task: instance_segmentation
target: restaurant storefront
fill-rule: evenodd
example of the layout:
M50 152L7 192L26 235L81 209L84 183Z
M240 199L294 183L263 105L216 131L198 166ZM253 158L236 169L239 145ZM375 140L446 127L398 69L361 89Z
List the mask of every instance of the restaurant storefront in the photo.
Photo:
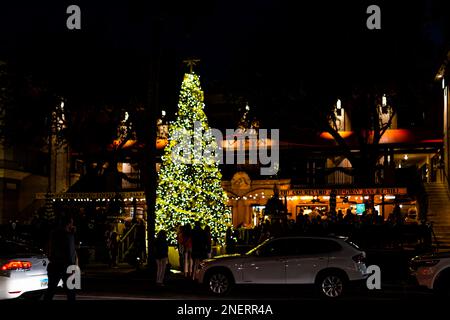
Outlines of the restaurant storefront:
M290 185L290 179L278 180L251 180L245 172L237 172L231 181L223 181L223 186L229 197L229 206L232 212L232 220L234 226L252 227L260 224L269 217L265 211L266 201L273 196L274 190L278 190L280 200L285 204L287 211L287 219L294 220L302 210L304 215L316 211L327 214L333 207L337 213L340 209L344 215L349 208L354 214L361 215L370 208L386 220L397 204L404 215L410 210L418 211L419 207L416 200L409 195L406 187L375 188L304 188Z
M333 189L327 188L314 189L308 188L295 188L288 190L281 190L280 194L287 205L288 212L295 213L294 217L298 215L302 209L304 214L308 214L314 210L316 210L322 213L326 213L334 209L337 213L340 209L344 215L348 208L355 214L361 215L365 211L371 208L385 219L387 219L397 203L405 213L411 208L416 209L416 200L409 197L407 192L407 188L337 188Z
M36 199L46 201L52 204L53 209L59 211L70 211L77 214L86 213L89 215L94 215L93 218L98 219L113 224L118 233L122 234L125 222L134 219L145 219L146 206L145 195L143 191L136 191L134 192L84 192L62 193L36 193Z

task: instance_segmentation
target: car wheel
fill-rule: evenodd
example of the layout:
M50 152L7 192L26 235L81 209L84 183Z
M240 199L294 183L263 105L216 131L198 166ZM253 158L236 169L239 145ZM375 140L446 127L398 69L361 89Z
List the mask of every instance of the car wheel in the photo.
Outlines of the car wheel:
M225 272L220 270L217 271L212 271L208 277L206 283L210 292L217 295L221 295L225 294L229 292L232 285L232 280L230 276Z
M316 285L318 290L319 294L323 297L331 299L335 299L341 297L344 292L345 282L346 282L344 277L338 273L328 273L319 277Z

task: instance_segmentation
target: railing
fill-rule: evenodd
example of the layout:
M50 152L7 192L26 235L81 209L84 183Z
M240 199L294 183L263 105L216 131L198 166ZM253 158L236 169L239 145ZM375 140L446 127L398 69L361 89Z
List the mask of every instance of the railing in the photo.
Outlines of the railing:
M133 244L136 238L137 227L136 229L137 224L133 224L131 228L123 235L119 241L119 249L118 258L119 262L123 262L127 253L129 249Z

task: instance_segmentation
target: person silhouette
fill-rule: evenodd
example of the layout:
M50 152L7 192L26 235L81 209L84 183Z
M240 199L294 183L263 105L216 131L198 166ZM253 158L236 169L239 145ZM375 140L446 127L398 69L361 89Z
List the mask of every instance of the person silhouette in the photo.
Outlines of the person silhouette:
M48 257L49 257L49 263L47 267L48 279L48 287L43 300L52 300L55 294L58 285L61 280L67 295L67 300L71 301L75 300L75 290L67 288L67 280L70 275L66 273L69 266L78 264L78 259L76 251L75 236L75 228L73 218L70 216L64 216L61 221L60 225L52 231L50 237Z

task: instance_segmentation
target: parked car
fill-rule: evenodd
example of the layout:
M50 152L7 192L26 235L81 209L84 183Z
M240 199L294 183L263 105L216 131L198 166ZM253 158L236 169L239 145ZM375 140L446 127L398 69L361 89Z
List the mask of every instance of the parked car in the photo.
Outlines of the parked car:
M419 285L428 288L441 295L450 296L450 252L444 252L446 253L423 255L414 257L410 262L410 270L412 274L416 279Z
M47 288L48 284L47 270L48 260L41 250L38 250L21 243L0 239L0 299L10 299L19 297L26 293L37 293L41 292Z
M367 254L345 238L329 237L292 237L270 238L245 254L225 255L202 261L196 271L196 278L199 283L204 283L212 294L226 294L234 284L314 284L322 296L330 298L336 298L342 296L347 285L352 281L362 281L367 278L365 260Z

